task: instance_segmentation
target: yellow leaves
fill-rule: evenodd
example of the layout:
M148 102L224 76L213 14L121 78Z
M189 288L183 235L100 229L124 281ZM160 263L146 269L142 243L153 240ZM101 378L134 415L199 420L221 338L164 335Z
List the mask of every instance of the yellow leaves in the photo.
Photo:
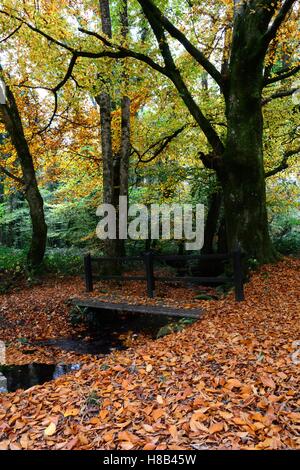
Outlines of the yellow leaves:
M44 435L47 437L49 437L55 434L56 432L56 424L53 422L51 422L46 429L45 428Z
M65 411L67 412L64 412L64 417L75 416L77 416L79 414L80 410L78 409L72 408L70 408Z
M153 366L150 364L149 363L146 367L146 372L149 373L153 370Z

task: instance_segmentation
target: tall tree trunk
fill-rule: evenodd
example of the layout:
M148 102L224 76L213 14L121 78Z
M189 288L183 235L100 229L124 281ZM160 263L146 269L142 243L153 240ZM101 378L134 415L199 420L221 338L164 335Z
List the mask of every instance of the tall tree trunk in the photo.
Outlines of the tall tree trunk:
M109 90L104 91L96 99L100 107L101 131L101 140L103 167L103 202L113 204L119 216L119 195L128 196L128 181L129 159L131 146L130 141L130 99L125 93L121 100L121 130L120 147L118 153L114 155L112 148L112 134L111 123L112 105ZM112 29L109 0L100 0L100 7L102 32L110 38L112 37ZM121 256L125 254L125 247L124 240L120 240L118 236L118 224L117 227L117 240L105 240L104 248L107 255L112 256ZM125 42L128 34L128 22L127 1L124 0L120 13L121 33ZM125 69L122 74L123 87L126 90L128 79ZM114 268L119 269L118 264Z
M1 114L6 129L16 150L22 171L22 182L24 186L25 197L29 205L32 228L32 235L30 248L27 257L28 263L32 268L36 268L42 263L45 252L47 237L47 227L44 214L43 201L38 186L32 157L26 139L21 119L15 99L8 86L6 89L6 104L0 105Z
M120 155L120 196L128 196L129 161L131 148L130 106L130 99L126 92L128 87L129 80L126 69L126 61L125 61L122 72L123 92L121 103L121 132ZM128 7L127 0L122 0L122 6L120 15L121 29L121 33L123 38L123 42L126 43L129 31L128 16ZM120 240L121 244L120 249L121 255L125 255L125 240ZM127 214L123 214L126 218L127 218Z
M113 183L113 157L112 144L111 121L111 112L112 108L111 99L108 89L100 93L96 98L100 108L101 134L102 161L103 169L103 203L112 203ZM100 0L99 4L100 8L102 31L107 37L112 38L112 30L109 0Z
M262 47L262 25L264 12L260 15L244 15L238 11L235 20L232 47L229 70L229 77L226 98L226 112L228 129L226 147L223 157L223 163L219 175L223 190L226 225L229 249L233 249L238 245L251 257L258 259L261 263L273 261L275 257L268 230L265 183L263 159L263 126L262 107L263 67L265 51Z

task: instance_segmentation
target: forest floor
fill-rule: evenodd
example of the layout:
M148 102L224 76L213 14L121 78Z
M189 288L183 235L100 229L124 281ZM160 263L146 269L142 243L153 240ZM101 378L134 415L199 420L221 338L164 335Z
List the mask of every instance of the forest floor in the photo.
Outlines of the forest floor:
M274 265L265 266L253 275L250 282L245 286L246 301L236 303L232 292L225 298L213 301L196 300L194 289L161 285L154 303L185 307L202 307L206 310L199 321L181 331L156 340L141 336L137 342L130 342L126 351L115 351L101 359L85 355L79 359L83 364L82 369L30 389L0 395L0 449L158 449L271 449L300 448L300 368L296 342L300 340L300 291L299 286L300 260L287 258ZM73 327L69 322L70 298L84 294L81 278L51 278L38 285L17 290L0 296L0 340L10 341L7 353L9 363L25 363L29 361L51 362L54 358L66 362L74 360L73 354L40 348L29 358L24 351L31 341L80 334L83 327ZM128 288L115 285L97 286L96 293L104 300L126 300L133 303L147 303L144 285L131 283Z

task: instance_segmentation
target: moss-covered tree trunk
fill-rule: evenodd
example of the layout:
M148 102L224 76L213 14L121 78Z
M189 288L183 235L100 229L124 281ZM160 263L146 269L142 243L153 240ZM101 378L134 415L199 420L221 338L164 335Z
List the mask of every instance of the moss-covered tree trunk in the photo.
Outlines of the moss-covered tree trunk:
M266 20L264 11L259 15L245 15L243 11L237 10L235 20L229 71L226 92L227 139L219 173L224 195L224 204L228 244L231 249L239 245L249 257L255 258L261 263L273 261L275 257L268 230L265 181L263 158L263 127L262 104L263 73L265 50L263 43L263 36Z
M43 200L39 190L32 156L26 139L21 119L14 96L10 89L7 86L6 93L6 103L0 106L1 116L6 129L16 150L22 171L22 182L24 194L29 206L32 229L32 234L30 247L27 256L28 265L32 268L36 268L42 263L45 253L47 238L47 227L44 214Z

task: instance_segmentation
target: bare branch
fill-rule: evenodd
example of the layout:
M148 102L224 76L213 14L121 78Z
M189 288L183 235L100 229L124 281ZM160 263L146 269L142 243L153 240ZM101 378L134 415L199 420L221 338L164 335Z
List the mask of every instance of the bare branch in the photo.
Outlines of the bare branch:
M167 136L164 136L154 143L149 146L143 153L138 152L135 148L134 151L138 156L138 164L141 163L148 163L152 161L156 158L165 150L169 143L179 135L187 126L187 124L184 124L184 125L177 129L171 134ZM154 150L154 152L152 156L147 159L143 159L144 156L152 150Z
M119 50L118 52L108 51L102 51L98 53L92 53L94 58L107 57L124 58L129 57L137 59L145 63L155 70L165 75L166 75L165 68L156 63L155 61L145 54L134 51L120 45L115 44L106 37L96 32L90 31L79 27L79 31L83 33L94 37L101 41L105 46ZM87 57L86 53L82 52L77 52L78 56Z
M291 150L284 153L281 163L276 167L273 169L266 172L265 173L265 177L267 178L271 176L273 176L289 167L288 162L289 158L299 153L300 153L300 146L296 148Z
M297 89L298 88L294 88L290 90L280 91L276 93L275 93L268 97L262 100L262 106L266 105L267 104L275 99L278 99L293 95L293 94Z
M19 31L22 26L22 24L20 24L17 28L6 37L4 39L0 40L0 43L6 42L9 39L16 33Z
M20 184L24 185L25 184L23 180L15 175L13 174L1 165L0 166L0 171L6 175L10 178L14 180Z
M264 86L266 86L272 84L290 77L296 74L300 71L300 63L299 65L289 69L284 69L287 70L285 73L280 73L275 76L264 81Z

